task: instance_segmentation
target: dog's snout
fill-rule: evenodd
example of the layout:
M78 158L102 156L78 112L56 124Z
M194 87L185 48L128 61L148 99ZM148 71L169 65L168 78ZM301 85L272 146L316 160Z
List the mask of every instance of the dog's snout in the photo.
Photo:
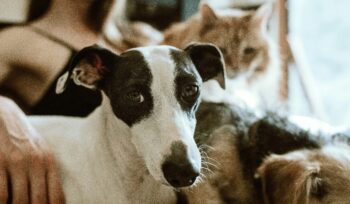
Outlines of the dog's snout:
M190 158L188 158L186 146L181 142L176 142L174 143L173 143L171 148L172 152L170 156L167 157L162 166L162 170L165 178L168 182L168 183L174 187L178 188L179 187L184 187L192 185L200 174L199 169L195 167Z
M185 163L177 163L170 161L168 161L164 163L162 167L163 173L165 177L169 184L176 188L189 186L193 184L198 176L199 176L199 171L193 168L193 167L189 162Z

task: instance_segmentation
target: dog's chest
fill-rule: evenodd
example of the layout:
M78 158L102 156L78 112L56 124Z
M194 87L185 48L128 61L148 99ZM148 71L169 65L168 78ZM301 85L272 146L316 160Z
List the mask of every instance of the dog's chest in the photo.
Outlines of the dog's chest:
M91 204L98 203L115 204L113 203L122 204L132 204L137 203L152 204L175 203L175 195L171 188L161 185L153 180L149 175L142 177L131 178L127 176L119 175L115 173L115 177L110 177L114 173L102 171L98 172L99 176L91 176L91 172L80 172L80 177L76 179L70 176L69 172L66 171L64 182L64 187L65 193L68 199L66 203L84 203ZM76 172L72 173L76 175ZM109 174L109 177L105 176Z
M160 203L175 203L175 195L170 187L167 187L157 182L150 176L141 160L134 151L130 151L129 145L119 139L112 142L107 139L108 135L112 138L128 138L128 133L123 131L119 128L118 134L98 135L103 133L105 128L96 128L103 126L94 120L90 120L81 124L77 122L68 132L76 133L74 136L70 135L63 135L56 130L46 138L52 149L57 157L63 181L63 186L67 203L72 204L78 204L83 203L90 204L101 203L112 204L117 203L126 204L143 203L147 204ZM83 130L84 134L79 134L78 129ZM96 124L93 129L91 123ZM50 133L47 130L42 132Z

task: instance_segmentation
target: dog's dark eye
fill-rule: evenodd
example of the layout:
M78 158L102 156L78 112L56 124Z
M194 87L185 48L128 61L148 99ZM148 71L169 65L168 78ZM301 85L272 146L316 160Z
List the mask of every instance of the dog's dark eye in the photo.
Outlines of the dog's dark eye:
M184 100L189 103L195 102L193 101L198 97L199 93L199 87L197 85L193 84L191 84L184 86L184 87L181 95Z
M130 91L132 92L128 92L126 95L126 98L130 101L134 103L142 103L144 101L144 97L140 91Z
M246 47L244 50L244 54L246 55L250 55L256 52L256 49L252 47Z

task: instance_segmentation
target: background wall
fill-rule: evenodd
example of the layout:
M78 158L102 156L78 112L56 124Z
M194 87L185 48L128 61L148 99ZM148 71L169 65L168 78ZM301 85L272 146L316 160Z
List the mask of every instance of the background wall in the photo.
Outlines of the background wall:
M324 119L334 125L346 125L350 126L350 9L350 0L289 0L290 8L290 22L291 34L300 37L305 49L305 56L308 62L312 76L315 78L315 87L320 96L320 102L324 109L325 115ZM302 95L296 91L298 87L295 81L291 81L292 85L291 100L292 98L292 108L295 113L304 114L308 114L306 109L302 103Z

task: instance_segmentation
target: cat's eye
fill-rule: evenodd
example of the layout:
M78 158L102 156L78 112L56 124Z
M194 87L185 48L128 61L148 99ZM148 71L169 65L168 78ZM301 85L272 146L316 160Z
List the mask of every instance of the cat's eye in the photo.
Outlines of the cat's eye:
M199 87L197 85L193 84L189 84L184 86L182 91L181 96L184 101L188 103L193 103L197 98L199 94Z
M252 47L246 47L243 52L244 52L245 55L250 55L256 52L256 49Z
M144 100L144 97L140 91L131 91L126 94L126 99L131 102L135 104L139 104L143 102L144 102L145 98Z

